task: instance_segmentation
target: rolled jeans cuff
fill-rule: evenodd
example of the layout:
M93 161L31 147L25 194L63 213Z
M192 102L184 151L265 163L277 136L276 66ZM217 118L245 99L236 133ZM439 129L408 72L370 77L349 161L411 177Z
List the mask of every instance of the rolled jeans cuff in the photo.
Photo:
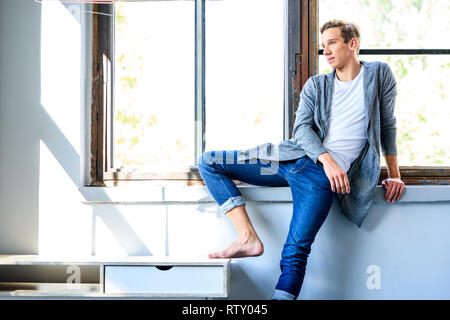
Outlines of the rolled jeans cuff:
M224 214L235 207L242 205L245 205L245 201L242 195L234 197L232 197L230 198L220 206L221 209Z
M288 292L283 290L275 289L271 299L274 300L295 300L296 298L294 295Z

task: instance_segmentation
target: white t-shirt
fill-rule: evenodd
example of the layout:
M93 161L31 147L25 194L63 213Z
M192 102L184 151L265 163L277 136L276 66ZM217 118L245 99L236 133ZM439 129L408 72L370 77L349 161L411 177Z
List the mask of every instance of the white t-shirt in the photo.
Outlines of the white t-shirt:
M365 124L364 100L363 85L363 77L364 67L362 65L359 74L351 81L345 82L338 80L336 75L334 81L334 87L329 118L329 128L323 144L333 158L346 173L349 169L351 164L359 155L367 140L367 136Z

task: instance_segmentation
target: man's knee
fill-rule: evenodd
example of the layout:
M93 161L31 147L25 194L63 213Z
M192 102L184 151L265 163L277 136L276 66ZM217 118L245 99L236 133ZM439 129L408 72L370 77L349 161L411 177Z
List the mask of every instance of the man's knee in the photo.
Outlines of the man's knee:
M207 151L205 152L199 157L197 162L199 166L202 165L211 165L215 163L218 164L232 164L234 163L234 159L233 154L227 153L223 151L219 150L217 151ZM226 153L225 155L223 154Z
M216 157L217 152L211 151L207 151L203 153L202 154L198 159L198 165L201 166L208 165L212 165L215 161L217 157L217 155Z

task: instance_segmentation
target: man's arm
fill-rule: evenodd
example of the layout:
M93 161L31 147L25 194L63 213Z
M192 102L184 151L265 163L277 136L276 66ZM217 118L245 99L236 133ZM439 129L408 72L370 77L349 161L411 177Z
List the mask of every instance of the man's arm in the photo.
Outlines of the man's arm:
M327 152L326 148L323 146L322 142L317 134L313 129L314 124L314 115L316 98L316 92L313 80L309 78L303 87L300 96L300 100L296 115L292 136L302 148L310 159L317 164L318 158L322 153Z
M387 164L388 176L388 178L396 178L400 179L400 173L397 161L397 155L392 155L386 154L385 156L385 160Z
M383 71L383 78L380 82L383 84L383 88L381 92L380 111L381 119L381 127L380 138L382 151L386 161L388 172L388 179L382 180L382 186L386 189L385 200L393 203L401 197L405 186L401 179L400 173L397 161L396 130L396 119L394 111L396 96L396 80L389 66L386 64Z
M380 138L382 153L384 156L389 155L397 155L396 136L397 129L396 127L395 106L397 91L396 79L388 64L384 63L381 74L380 84L382 87L380 101Z

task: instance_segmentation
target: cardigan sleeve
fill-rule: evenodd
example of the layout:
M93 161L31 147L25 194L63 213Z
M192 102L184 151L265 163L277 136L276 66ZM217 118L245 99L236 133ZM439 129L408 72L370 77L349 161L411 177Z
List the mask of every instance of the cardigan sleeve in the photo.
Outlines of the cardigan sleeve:
M317 164L318 158L321 154L327 151L319 137L314 129L314 118L315 102L317 98L315 85L313 79L309 78L306 82L301 92L299 105L296 113L296 117L293 130L293 137L305 152L307 156Z
M396 80L392 71L388 64L382 63L382 69L380 73L381 77L380 82L381 95L380 100L380 138L382 153L384 157L386 154L393 155L397 155L396 136L396 130L395 104L397 92L396 85Z

